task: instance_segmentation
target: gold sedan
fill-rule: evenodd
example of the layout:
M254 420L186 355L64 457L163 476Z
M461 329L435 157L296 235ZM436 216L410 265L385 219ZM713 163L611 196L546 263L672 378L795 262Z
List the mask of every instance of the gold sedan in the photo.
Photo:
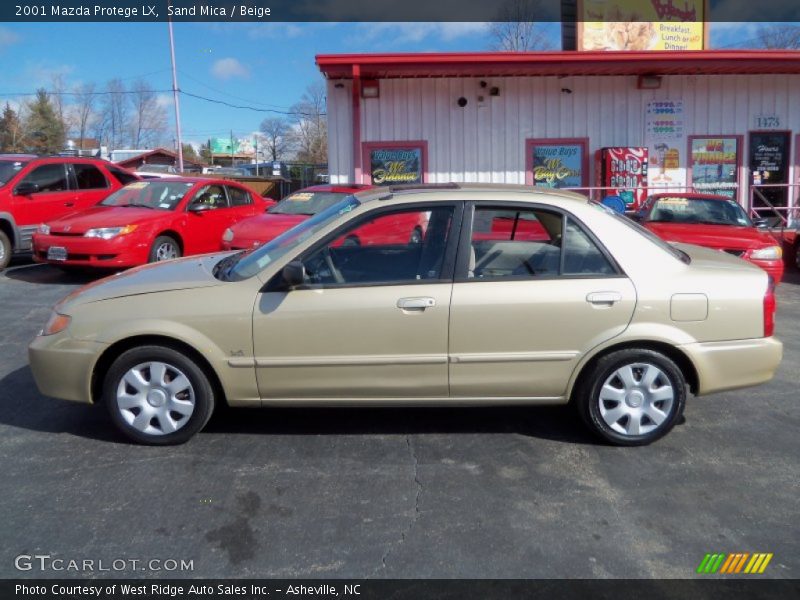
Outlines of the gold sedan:
M667 433L680 418L689 392L696 396L767 382L781 362L782 344L773 337L775 299L766 272L733 256L694 246L668 245L629 220L575 194L512 186L447 185L373 190L352 195L259 248L246 252L187 258L139 268L92 283L59 302L41 334L30 345L30 363L41 393L64 399L105 405L115 424L131 439L148 444L180 444L203 428L217 403L235 406L498 405L574 404L588 426L608 442L623 445L646 445Z

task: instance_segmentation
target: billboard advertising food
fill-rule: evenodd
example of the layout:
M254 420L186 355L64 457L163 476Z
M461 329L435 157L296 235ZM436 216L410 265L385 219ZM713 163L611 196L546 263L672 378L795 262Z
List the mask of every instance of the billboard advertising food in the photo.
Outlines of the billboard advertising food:
M706 0L578 0L577 50L639 51L654 50L700 50L704 48L705 32L704 20Z

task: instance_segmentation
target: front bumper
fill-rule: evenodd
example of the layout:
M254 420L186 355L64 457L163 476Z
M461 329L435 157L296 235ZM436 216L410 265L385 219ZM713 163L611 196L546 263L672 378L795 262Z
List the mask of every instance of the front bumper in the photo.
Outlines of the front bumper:
M108 345L98 342L75 339L63 332L49 336L37 336L29 346L29 360L34 379L40 392L48 397L87 403L92 403L91 385L92 373L97 360Z
M33 236L33 261L58 265L104 268L115 268L135 266L148 263L149 245L148 240L133 238L129 236L119 236L110 240L105 240L97 238L86 238L81 236L47 235L38 233ZM47 260L47 253L50 246L64 247L67 251L67 261Z
M699 382L698 396L711 393L757 385L769 381L774 375L781 361L783 346L781 342L773 337L755 339L685 344L679 347L689 356L697 371Z
M783 259L773 260L757 260L749 259L749 261L765 270L772 278L776 285L780 282L783 276L785 266Z

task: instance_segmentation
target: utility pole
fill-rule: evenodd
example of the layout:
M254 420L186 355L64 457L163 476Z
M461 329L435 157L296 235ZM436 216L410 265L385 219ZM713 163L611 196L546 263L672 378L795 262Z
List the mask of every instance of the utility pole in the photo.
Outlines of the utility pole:
M177 143L178 171L183 173L184 167L183 159L182 140L180 118L179 98L174 45L174 40L172 20L168 19L168 24L170 47L172 71L172 86L175 111L176 129Z
M234 147L233 134L231 129L230 134L230 139L231 159L231 165L229 166L233 167L234 165Z
M259 167L258 144L258 136L254 134L254 144L255 160L256 168L255 170L257 178L259 175Z

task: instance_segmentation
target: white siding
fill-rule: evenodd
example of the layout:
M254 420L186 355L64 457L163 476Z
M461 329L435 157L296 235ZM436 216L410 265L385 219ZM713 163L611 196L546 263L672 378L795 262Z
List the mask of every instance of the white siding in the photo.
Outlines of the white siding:
M783 129L792 131L790 182L797 181L795 134L800 133L800 109L796 108L800 92L800 76L778 75L664 76L659 90L638 90L636 77L543 77L485 78L487 88L480 88L480 78L392 79L380 80L380 98L361 101L361 141L427 140L428 146L429 182L470 181L505 183L525 183L525 139L530 138L557 138L588 137L590 154L600 147L645 145L645 106L651 100L684 100L686 135L743 135L742 161L746 168L748 134L756 114L778 114ZM344 88L335 88L331 81L328 91L329 113L330 172L332 182L348 182L354 179L350 82L344 82ZM469 99L464 109L455 104L460 95ZM500 90L499 96L489 97L488 89L496 85ZM590 183L595 183L594 164L591 160ZM476 98L485 95L483 104Z

